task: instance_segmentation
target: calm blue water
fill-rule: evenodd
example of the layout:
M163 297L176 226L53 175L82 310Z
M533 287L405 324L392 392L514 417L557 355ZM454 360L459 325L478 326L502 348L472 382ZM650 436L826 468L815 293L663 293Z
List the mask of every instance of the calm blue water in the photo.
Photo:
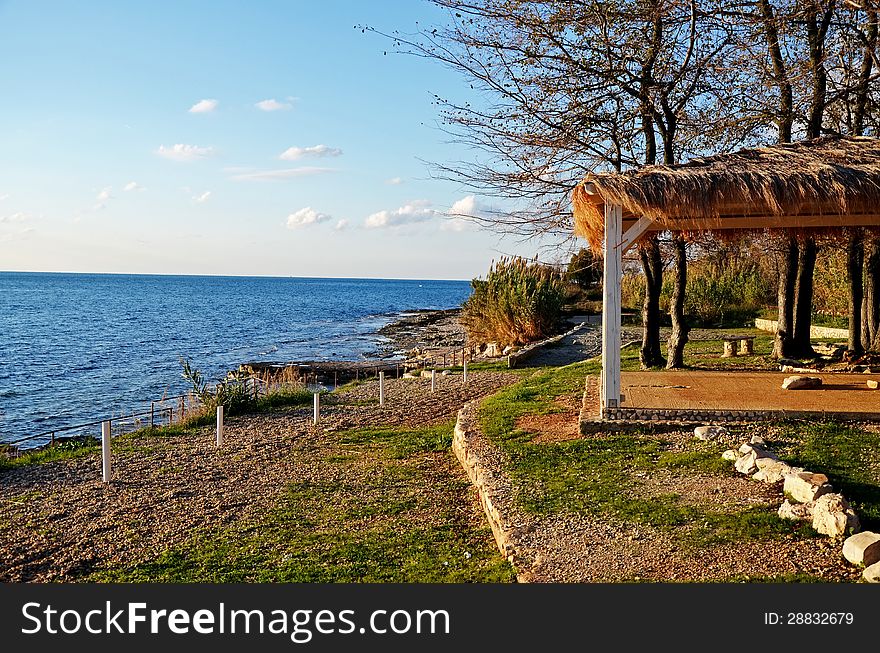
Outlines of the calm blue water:
M375 330L392 320L394 314L415 309L438 309L459 306L471 290L465 281L429 281L20 273L0 273L0 442L81 422L144 409L144 401L181 393L187 388L180 376L179 356L185 356L211 380L242 363L255 360L278 361L334 359L359 360L382 342Z

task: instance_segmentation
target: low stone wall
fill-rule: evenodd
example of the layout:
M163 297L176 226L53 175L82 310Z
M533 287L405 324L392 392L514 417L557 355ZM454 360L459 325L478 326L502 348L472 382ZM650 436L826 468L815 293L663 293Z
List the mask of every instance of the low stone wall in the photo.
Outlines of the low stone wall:
M819 326L813 325L810 331L811 338L830 339L849 339L849 329L843 329ZM775 334L777 330L778 321L763 319L755 319L755 328Z
M514 565L520 557L520 537L531 528L530 520L516 508L511 483L502 475L497 476L490 470L503 468L503 453L486 438L479 428L478 417L479 399L465 405L459 412L453 436L452 449L476 489L499 550ZM519 576L520 583L525 580Z

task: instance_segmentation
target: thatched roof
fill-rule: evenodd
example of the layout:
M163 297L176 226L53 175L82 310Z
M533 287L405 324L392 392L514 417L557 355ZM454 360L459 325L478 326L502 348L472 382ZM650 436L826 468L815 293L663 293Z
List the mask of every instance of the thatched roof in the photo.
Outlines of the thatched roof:
M752 149L697 159L675 166L647 166L622 173L605 173L590 175L576 187L573 196L576 234L587 238L593 248L600 248L604 231L604 207L606 203L622 205L625 223L643 216L656 221L651 230L702 231L799 227L818 228L852 225L880 225L880 139L861 137L828 137L809 141Z

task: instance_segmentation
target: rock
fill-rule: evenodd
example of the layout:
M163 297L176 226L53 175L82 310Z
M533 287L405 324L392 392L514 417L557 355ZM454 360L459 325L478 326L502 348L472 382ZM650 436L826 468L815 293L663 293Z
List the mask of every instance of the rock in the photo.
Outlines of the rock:
M796 376L790 376L785 378L782 384L782 389L790 390L805 389L814 389L822 386L822 378L806 376Z
M880 535L869 531L865 531L851 536L846 539L843 545L843 556L851 563L855 565L860 565L869 566L880 561Z
M500 345L496 342L491 342L486 344L486 347L484 351L484 355L488 357L498 357L502 355L502 349Z
M865 383L869 389L876 390L880 384L878 381L874 380L869 380Z
M407 372L402 375L403 380L404 379L415 379L416 375L410 372Z
M739 456L738 452L734 450L727 450L722 454L722 458L731 462L735 462Z
M448 376L451 374L450 370L443 370L441 373L442 376Z
M727 429L722 426L706 425L704 426L699 426L694 429L694 434L695 438L705 441L711 441L726 437L728 433Z
M816 500L813 512L813 529L820 533L832 537L840 537L850 533L858 532L860 526L858 517L841 494L824 494Z
M739 472L748 475L755 473L758 469L756 463L757 458L754 452L750 452L741 456L736 460L735 469Z
M812 521L813 518L814 502L804 503L792 503L786 498L778 510L779 518L796 521Z
M795 501L802 503L806 503L813 501L826 494L833 492L833 487L829 484L826 476L822 474L815 474L808 472L801 472L787 475L784 479L784 485L783 490L785 495Z
M752 476L753 480L769 483L777 483L783 481L787 475L792 474L792 467L781 461L764 458L755 461L759 471Z
M760 436L756 435L753 435L750 439L750 444L756 444L762 447L766 447L766 443L764 439Z
M866 582L871 583L880 583L880 561L869 566L864 570L863 574L863 578Z
M768 450L763 448L756 444L743 443L739 448L739 452L744 455L754 454L756 459L764 458L777 459L776 455Z
M517 348L513 346L509 345L503 349L502 354L502 355L506 356L517 351Z

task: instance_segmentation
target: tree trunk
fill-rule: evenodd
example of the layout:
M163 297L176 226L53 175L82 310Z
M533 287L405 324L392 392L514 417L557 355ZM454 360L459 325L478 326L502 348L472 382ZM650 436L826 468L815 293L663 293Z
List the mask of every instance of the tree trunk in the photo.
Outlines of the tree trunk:
M864 246L865 250L864 261L865 272L863 306L862 341L865 349L871 351L877 351L880 346L880 308L880 238L877 233L866 234Z
M667 369L684 368L683 354L685 346L688 341L688 334L689 328L686 322L684 308L687 279L687 262L686 241L680 236L676 236L673 241L674 247L674 283L669 312L672 325L672 332L668 342L667 357Z
M646 280L646 289L642 315L643 323L643 338L640 353L640 363L642 368L646 369L665 366L665 361L662 355L660 332L660 311L659 307L662 284L662 263L659 246L656 235L646 240L645 244L640 249L640 256Z
M774 346L773 355L776 359L789 357L793 355L793 332L795 288L797 277L799 247L796 238L789 236L785 241L781 259L778 290L778 323Z
M815 355L811 345L810 336L812 312L813 286L813 279L817 254L817 246L814 238L808 237L799 249L795 297L793 338L795 356L806 357Z
M860 356L864 351L861 333L861 312L863 300L863 288L864 246L862 230L858 228L850 229L847 251L847 269L850 295L849 300L849 327L848 350L851 357Z

